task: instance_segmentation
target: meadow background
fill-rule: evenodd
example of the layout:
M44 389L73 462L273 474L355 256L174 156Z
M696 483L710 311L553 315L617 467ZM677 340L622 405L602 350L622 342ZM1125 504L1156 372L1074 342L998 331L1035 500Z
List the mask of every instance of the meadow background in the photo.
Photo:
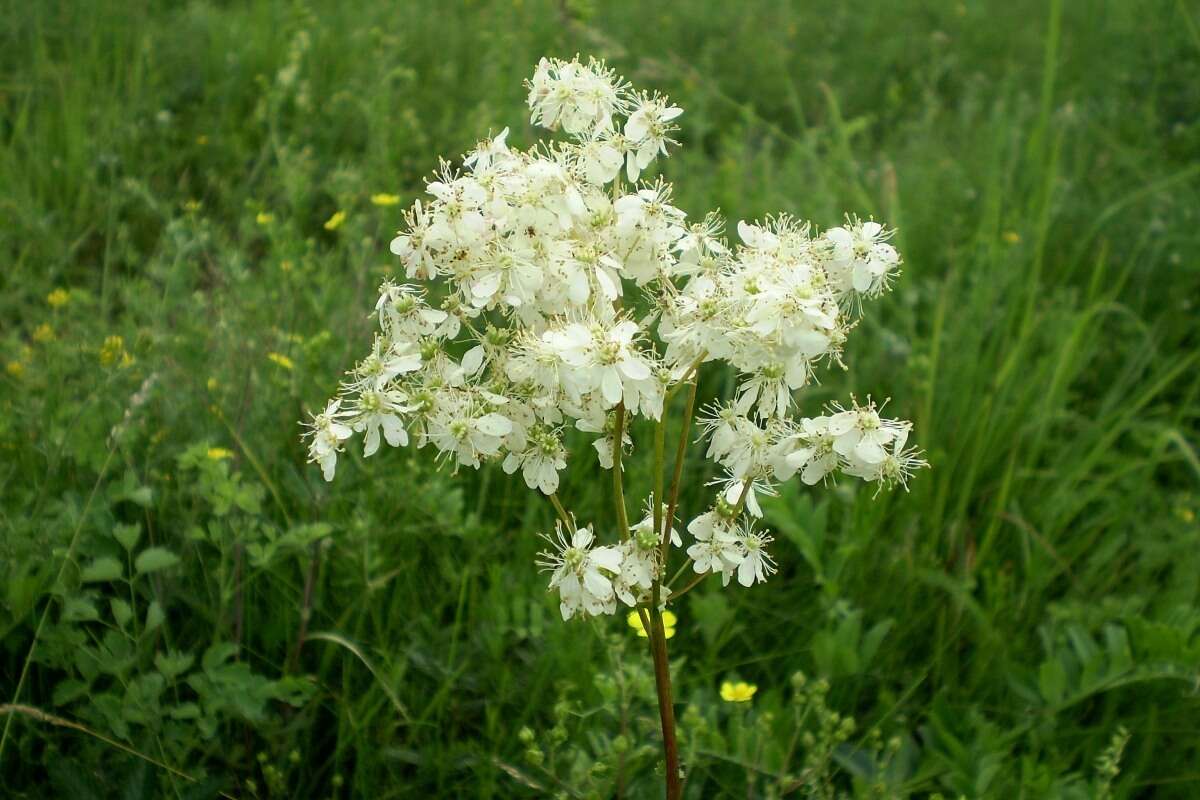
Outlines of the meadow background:
M386 245L435 164L508 125L518 146L532 143L521 84L541 55L603 57L639 86L666 91L683 108L680 152L662 165L690 215L718 206L733 220L784 209L829 228L847 211L890 221L907 264L894 292L875 306L849 344L847 372L831 371L802 398L807 409L850 392L890 398L933 464L904 492L879 495L847 483L822 491L791 483L766 508L781 574L753 591L706 585L680 602L673 651L689 797L1195 797L1200 794L1200 324L1200 9L1186 0L913 0L904 3L712 2L157 2L5 2L0 21L0 658L2 749L0 795L17 798L400 797L658 797L656 714L645 647L621 618L563 625L533 558L553 509L497 468L451 477L420 451L349 457L331 486L305 460L298 421L320 406L369 340L375 287L396 265ZM580 457L563 476L566 504L606 525L611 514L593 458ZM696 514L706 495L699 458L685 480L683 514ZM734 678L760 687L751 704L722 703L717 687ZM701 374L701 401L731 390L718 371ZM626 486L650 486L635 468Z

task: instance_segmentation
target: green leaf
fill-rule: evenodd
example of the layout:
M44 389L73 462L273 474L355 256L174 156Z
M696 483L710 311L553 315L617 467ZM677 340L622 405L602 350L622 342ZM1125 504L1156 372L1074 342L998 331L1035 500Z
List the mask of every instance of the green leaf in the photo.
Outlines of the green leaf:
M100 557L84 567L81 573L81 579L84 583L113 581L121 578L123 574L123 566L118 559L111 557Z
M158 547L152 547L141 552L135 560L135 568L139 574L147 574L171 567L178 563L180 559L176 554L164 548Z
M118 598L113 598L110 603L113 616L119 627L125 628L133 616L133 611L130 605L125 601Z
M188 702L173 707L168 711L168 715L173 719L180 720L188 720L197 719L200 715L200 708L196 703Z
M132 551L136 545L140 537L140 525L136 524L117 524L112 531L114 538L124 547L126 551Z
M204 671L210 673L216 670L238 653L238 645L231 642L219 642L213 644L207 649L202 657L202 667Z
M87 597L69 597L64 602L61 620L65 622L91 621L99 619L99 612L92 600Z
M143 634L148 634L155 630L162 625L165 620L165 614L161 606L158 601L152 601L147 611Z
M161 652L155 655L155 664L159 671L169 680L173 679L188 670L194 661L194 656L190 653L182 653L174 651L169 651L165 653Z
M88 684L77 680L70 679L59 682L55 687L52 694L52 703L56 706L63 706L86 695L89 689Z

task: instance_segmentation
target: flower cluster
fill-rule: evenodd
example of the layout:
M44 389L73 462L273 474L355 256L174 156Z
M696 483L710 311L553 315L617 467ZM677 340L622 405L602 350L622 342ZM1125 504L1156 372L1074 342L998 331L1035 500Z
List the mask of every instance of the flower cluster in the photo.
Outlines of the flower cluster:
M837 473L883 484L902 483L924 461L906 445L910 423L880 418L874 405L830 408L826 416L794 418L795 392L810 382L819 363L837 362L864 303L887 289L901 262L882 224L854 219L823 233L786 215L737 224L738 245L729 245L717 214L692 223L672 202L671 186L661 179L637 182L673 145L680 109L661 95L638 92L600 61L542 59L527 86L531 122L562 135L524 151L508 146L508 128L475 146L457 169L444 162L427 185L428 199L414 202L391 246L405 277L383 283L375 310L379 328L369 353L349 372L336 397L308 425L309 454L329 480L350 437L362 433L365 457L377 452L382 440L393 446L431 447L456 469L495 461L543 494L555 496L569 455L563 439L569 427L592 434L600 466L611 470L632 447L630 417L659 421L674 387L695 381L702 364L722 361L738 374L734 395L702 420L710 457L724 469L716 502L686 526L694 541L686 550L695 574L719 573L748 587L774 573L767 533L757 529L758 498L797 473L810 485ZM651 513L601 546L594 532L564 515L540 564L551 572L564 617L609 613L656 597L671 546L684 547L657 497L660 531Z

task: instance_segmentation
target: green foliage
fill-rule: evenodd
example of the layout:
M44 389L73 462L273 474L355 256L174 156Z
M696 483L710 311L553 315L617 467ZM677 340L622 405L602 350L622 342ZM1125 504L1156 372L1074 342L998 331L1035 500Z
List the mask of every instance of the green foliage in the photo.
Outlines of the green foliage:
M521 84L540 55L594 54L685 107L683 150L665 164L690 212L720 205L733 220L783 208L832 226L843 207L895 223L907 262L899 284L845 358L801 399L811 409L853 387L894 391L932 465L903 493L871 499L849 484L818 491L791 484L765 508L781 573L752 591L701 586L682 601L672 651L690 797L1195 797L1200 756L1195 685L1200 655L1200 350L1194 316L1200 291L1198 13L1177 0L1045 4L1031 0L885 5L686 1L663 5L538 0L320 4L187 2L14 4L0 29L0 320L0 703L19 702L85 727L90 733L12 713L2 716L4 792L14 797L433 797L594 796L655 796L659 739L645 644L620 621L563 625L532 560L554 511L499 469L449 476L416 450L347 457L333 488L305 461L297 424L366 342L375 286L393 267L385 244L436 161L507 125L516 144L528 144ZM562 475L567 504L607 526L613 512L593 460L582 456ZM696 514L709 476L691 460L680 510ZM734 674L760 688L747 704L721 702L718 685ZM727 375L703 372L700 403L729 395ZM650 487L635 467L625 479L632 494Z

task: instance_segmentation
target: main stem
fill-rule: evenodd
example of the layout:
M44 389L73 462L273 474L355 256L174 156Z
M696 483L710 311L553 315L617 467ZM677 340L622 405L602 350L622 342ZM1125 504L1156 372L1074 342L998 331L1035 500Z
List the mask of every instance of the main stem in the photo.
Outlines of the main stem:
M654 669L659 708L666 768L666 800L681 800L683 787L680 771L666 638L660 610L656 603L649 609L650 623L650 643Z

